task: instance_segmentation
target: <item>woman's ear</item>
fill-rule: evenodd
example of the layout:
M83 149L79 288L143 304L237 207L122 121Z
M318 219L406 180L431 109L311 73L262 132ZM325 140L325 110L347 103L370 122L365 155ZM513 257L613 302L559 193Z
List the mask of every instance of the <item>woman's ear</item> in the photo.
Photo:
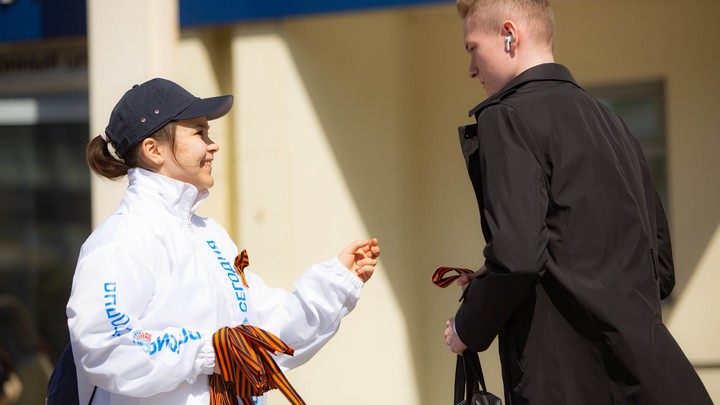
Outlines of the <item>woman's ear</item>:
M164 157L162 151L160 147L160 143L155 139L151 138L146 138L141 142L140 146L140 150L144 161L153 166L153 169L156 169L161 166L164 162Z

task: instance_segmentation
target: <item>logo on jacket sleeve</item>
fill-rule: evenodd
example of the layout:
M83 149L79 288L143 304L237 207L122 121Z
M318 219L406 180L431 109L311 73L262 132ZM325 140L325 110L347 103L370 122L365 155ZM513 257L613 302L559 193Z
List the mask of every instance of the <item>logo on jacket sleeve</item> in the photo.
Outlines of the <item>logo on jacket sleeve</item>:
M137 330L133 333L133 337L132 341L148 354L153 355L164 350L168 350L174 353L179 354L182 345L186 344L191 341L200 340L202 336L201 332L189 330L182 328L177 334L169 333L158 333L154 339L152 332L144 330Z
M133 342L141 347L144 352L149 353L152 349L152 335L148 332L142 330L138 330L133 333Z

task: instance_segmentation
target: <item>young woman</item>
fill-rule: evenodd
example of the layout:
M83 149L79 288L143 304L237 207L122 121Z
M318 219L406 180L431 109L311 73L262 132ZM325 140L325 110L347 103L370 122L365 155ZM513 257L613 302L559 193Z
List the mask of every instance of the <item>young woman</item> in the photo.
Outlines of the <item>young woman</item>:
M294 349L294 356L280 354L274 358L282 369L290 369L307 361L337 332L341 319L355 307L362 285L372 276L380 251L376 239L353 242L332 259L312 266L300 277L293 292L267 287L259 276L233 266L238 250L226 231L213 220L193 214L197 206L208 197L208 189L213 185L212 162L219 147L210 139L208 121L224 116L232 107L232 95L199 99L172 81L156 78L130 89L115 106L105 132L91 141L86 153L93 172L110 179L128 175L128 190L117 210L92 233L81 249L67 310L71 342L77 368L80 403L107 404L210 404L209 376L218 371L212 337L219 328L250 324L273 334ZM254 403L265 404L265 396L253 398Z

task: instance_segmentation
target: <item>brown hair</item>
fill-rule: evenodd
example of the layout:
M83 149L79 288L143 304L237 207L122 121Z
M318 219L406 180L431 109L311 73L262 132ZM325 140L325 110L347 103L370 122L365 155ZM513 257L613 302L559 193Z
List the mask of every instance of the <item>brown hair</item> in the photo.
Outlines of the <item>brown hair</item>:
M128 150L123 158L119 158L109 150L109 144L101 136L97 136L90 141L86 148L86 157L88 164L92 171L98 175L112 180L117 179L127 174L129 169L135 167L148 168L147 162L143 161L140 145L142 142ZM174 151L175 131L177 126L176 122L172 121L148 137L163 142L168 142Z
M554 40L554 29L555 23L554 16L549 0L456 0L456 7L463 20L469 17L474 18L476 24L489 32L496 32L504 21L509 19L523 21L530 27L531 32L530 36L536 39L540 44L544 43L552 48Z

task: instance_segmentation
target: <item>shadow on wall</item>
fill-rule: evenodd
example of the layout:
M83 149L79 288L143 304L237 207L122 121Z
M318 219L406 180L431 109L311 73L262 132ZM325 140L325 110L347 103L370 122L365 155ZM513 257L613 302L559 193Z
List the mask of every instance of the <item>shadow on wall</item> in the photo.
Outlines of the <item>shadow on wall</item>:
M458 291L443 291L432 285L431 274L438 265L473 265L459 260L453 253L464 250L477 258L482 247L477 208L458 145L456 128L465 118L472 102L461 99L444 99L437 114L444 118L432 120L429 126L416 108L420 103L437 104L438 100L428 98L423 89L418 89L418 71L426 68L415 65L418 38L412 36L413 15L407 12L384 12L341 16L283 23L281 31L333 153L369 233L380 238L383 248L383 265L406 322L414 365L412 370L424 403L434 403L427 382L447 384L446 392L450 395L454 359L445 348L442 338L444 321L456 311ZM438 48L459 57L457 80L466 86L465 65L460 36L433 43L429 55ZM443 77L435 77L432 91L444 94ZM437 381L438 373L448 381ZM447 15L455 18L452 7Z
M717 267L720 262L720 221L715 225L715 231L700 258L697 266L686 286L685 293L680 296L667 322L668 327L693 364L697 368L707 371L720 371L720 347L717 343L720 339L720 318L716 316L708 316L708 309L720 307L720 301L717 297L717 287L720 283L720 275L717 271ZM716 394L720 395L720 385L716 389Z
M319 18L304 24L287 23L283 25L284 37L334 155L369 233L379 238L384 252L382 258L385 268L393 270L386 273L410 330L417 330L418 314L414 304L418 283L425 280L424 273L428 270L418 267L413 254L414 237L409 233L419 231L417 224L412 227L413 196L410 170L414 146L406 140L410 135L411 124L398 119L405 116L406 107L400 100L404 90L403 76L395 60L402 57L397 38L387 35L385 21L381 30L372 30L367 18L351 16L334 18ZM411 341L412 353L418 353L417 342ZM418 273L413 278L409 269Z

